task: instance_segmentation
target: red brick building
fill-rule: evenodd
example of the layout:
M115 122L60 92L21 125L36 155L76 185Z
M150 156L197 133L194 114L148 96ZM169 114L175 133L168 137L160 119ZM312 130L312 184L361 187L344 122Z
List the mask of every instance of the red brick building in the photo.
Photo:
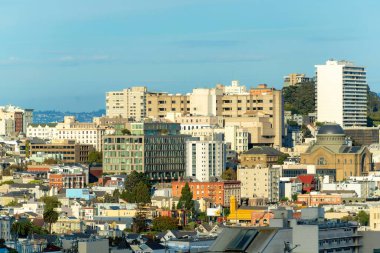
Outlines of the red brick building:
M84 173L80 174L49 174L49 186L58 188L59 190L63 188L84 188L86 185L86 177Z
M199 200L202 198L206 198L211 200L211 203L218 205L227 206L227 208L230 204L230 196L234 195L240 204L240 195L241 185L240 181L221 181L219 182L188 182L190 189L193 194L193 200ZM182 189L185 186L186 182L182 181L172 182L172 193L173 197L180 197Z

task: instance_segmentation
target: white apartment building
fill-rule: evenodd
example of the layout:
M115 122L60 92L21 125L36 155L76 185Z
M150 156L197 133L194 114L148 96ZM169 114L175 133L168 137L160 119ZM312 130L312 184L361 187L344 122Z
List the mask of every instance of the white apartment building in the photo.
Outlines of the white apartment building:
M225 136L225 142L231 143L231 150L233 150L239 153L243 152L248 151L249 136L249 132L245 129L237 126L227 126L224 128Z
M103 137L108 129L104 126L94 122L78 122L74 116L65 116L64 121L59 123L41 124L29 124L27 128L27 137L34 137L43 139L56 140L74 140L80 144L88 144L92 145L99 151L101 150Z
M226 146L223 141L207 140L187 140L186 143L186 176L195 178L201 182L205 182L210 181L210 177L220 177L225 169L226 163Z
M241 197L250 199L255 198L264 198L271 202L275 202L279 200L280 169L275 167L268 167L260 165L256 165L255 167L250 167L238 166L237 173L237 180L241 182Z
M26 137L31 138L49 139L50 140L55 138L56 136L56 129L57 123L49 123L47 124L29 124L26 129Z
M360 126L367 126L367 91L366 72L364 67L355 66L352 62L344 61L329 60L323 65L316 65L316 76L317 80L316 91L316 99L317 121L322 122L335 122L343 127Z
M77 122L74 116L64 116L64 122L58 123L56 126L56 134L54 138L60 140L64 139L69 140L74 140L80 144L89 144L94 146L98 151L102 151L102 141L106 131L106 127L99 125L95 123L87 123Z
M106 115L109 117L115 117L132 118L138 121L146 117L146 99L147 87L132 87L119 91L112 91L106 93Z

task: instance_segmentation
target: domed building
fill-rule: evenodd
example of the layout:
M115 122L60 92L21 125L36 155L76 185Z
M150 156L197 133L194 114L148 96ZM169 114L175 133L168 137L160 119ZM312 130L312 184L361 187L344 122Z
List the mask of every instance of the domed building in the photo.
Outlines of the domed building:
M306 164L311 164L316 165L317 174L333 176L336 181L341 181L352 176L358 176L365 175L372 169L372 156L367 147L365 146L349 146L346 141L346 136L341 126L337 124L328 123L320 127L317 135L317 139L315 143L309 147L305 153L301 154L301 163Z

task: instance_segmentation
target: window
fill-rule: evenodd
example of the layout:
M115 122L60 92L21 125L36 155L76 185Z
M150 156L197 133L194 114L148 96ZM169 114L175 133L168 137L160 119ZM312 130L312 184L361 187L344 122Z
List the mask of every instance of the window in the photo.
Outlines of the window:
M319 157L321 158L318 158L317 164L320 165L326 165L327 163L324 157Z

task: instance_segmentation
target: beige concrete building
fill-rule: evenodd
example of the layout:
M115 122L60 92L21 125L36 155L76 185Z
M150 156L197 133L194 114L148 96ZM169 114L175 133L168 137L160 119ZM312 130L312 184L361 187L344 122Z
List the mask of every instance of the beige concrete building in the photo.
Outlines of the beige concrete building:
M259 165L253 167L243 166L239 165L237 171L237 178L241 183L241 197L250 199L255 198L263 198L270 202L275 202L279 200L279 191L280 169L278 168L270 167Z
M380 205L375 205L377 206L371 206L369 210L370 217L369 221L370 229L374 231L380 231Z
M313 78L306 77L306 75L304 74L294 73L292 73L284 77L284 82L283 86L285 87L294 86L300 83L306 82L310 82L313 81Z
M138 117L136 110L136 105L133 109L135 114L129 113L126 94L130 94L132 90L142 87L135 87L127 89L122 92L107 92L107 116L113 117L115 116L132 117L139 121L143 116L159 119L157 118L163 118L180 123L185 129L189 130L194 127L202 128L205 125L221 124L220 120L224 119L224 126L237 126L247 128L250 134L250 143L263 145L270 145L278 147L282 147L283 121L283 116L282 95L281 91L269 88L264 83L247 91L245 86L240 86L235 80L231 86L227 86L219 85L215 88L201 88L193 89L192 93L188 95L161 93L149 93L145 90L140 92L141 100L135 103L141 105L138 110L143 110L145 107L145 113L141 112ZM184 116L192 116L188 118ZM211 121L219 121L214 123Z
M133 88L128 88L121 91L112 91L106 93L106 115L109 117L116 117L131 118L136 120L140 120L146 117L146 95L147 91L146 87L131 87Z
M215 116L220 115L221 107L221 99L223 96L223 90L216 88L208 89L210 88L198 88L193 90L189 96L190 104L190 115L209 116Z
M159 93L155 93L151 92L146 94L146 116L152 118L156 119L161 118L165 118L168 113L177 113L181 115L189 114L190 110L190 106L189 108L190 103L189 96L185 95L177 94Z

